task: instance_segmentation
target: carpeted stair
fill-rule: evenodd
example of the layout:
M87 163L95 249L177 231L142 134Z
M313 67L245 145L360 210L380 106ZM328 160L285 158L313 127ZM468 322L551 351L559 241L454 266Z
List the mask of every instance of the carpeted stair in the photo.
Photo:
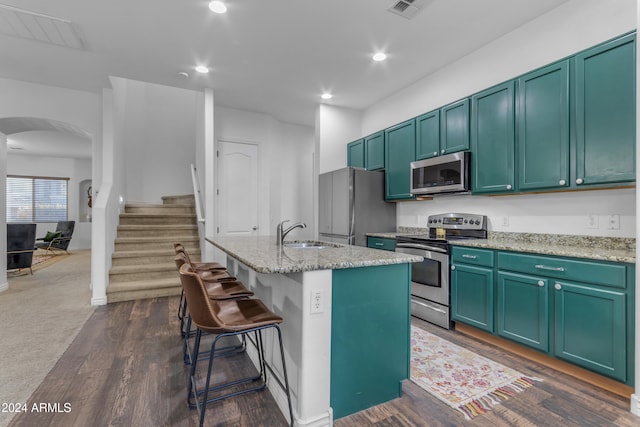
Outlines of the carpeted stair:
M137 203L128 203L120 217L107 290L108 303L131 300L174 295L180 295L181 286L174 260L175 253L173 243L178 241L183 244L193 259L197 260L201 257L193 194L183 196L167 196L162 198L163 204Z

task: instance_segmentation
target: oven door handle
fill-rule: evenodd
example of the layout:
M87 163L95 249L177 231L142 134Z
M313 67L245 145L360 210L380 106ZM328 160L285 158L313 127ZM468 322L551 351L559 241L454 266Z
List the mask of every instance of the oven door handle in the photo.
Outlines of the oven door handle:
M447 251L440 248L430 246L422 244L400 243L401 244L396 244L396 248L399 249L405 248L412 249L425 250L437 252L445 254L447 253Z

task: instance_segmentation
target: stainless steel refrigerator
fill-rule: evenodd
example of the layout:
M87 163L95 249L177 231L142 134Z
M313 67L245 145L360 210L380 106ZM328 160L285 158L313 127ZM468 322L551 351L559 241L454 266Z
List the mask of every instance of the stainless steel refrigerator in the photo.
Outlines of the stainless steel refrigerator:
M396 204L385 202L384 197L384 171L369 171L357 168L348 167L319 175L319 238L324 241L361 246L367 246L366 232L396 232Z

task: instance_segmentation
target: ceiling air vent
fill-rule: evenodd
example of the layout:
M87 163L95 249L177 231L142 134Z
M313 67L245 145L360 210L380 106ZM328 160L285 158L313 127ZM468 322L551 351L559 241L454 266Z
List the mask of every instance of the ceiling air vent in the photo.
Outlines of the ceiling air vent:
M421 9L423 1L419 0L396 0L387 10L390 12L403 17L407 19L412 19Z
M70 21L2 4L0 4L0 34L36 41L44 43L76 49L84 50L84 44L73 25Z

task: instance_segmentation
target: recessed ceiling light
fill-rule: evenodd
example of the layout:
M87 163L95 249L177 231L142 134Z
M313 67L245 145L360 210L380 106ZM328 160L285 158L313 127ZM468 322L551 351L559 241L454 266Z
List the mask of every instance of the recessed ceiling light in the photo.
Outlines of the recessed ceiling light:
M384 61L386 58L387 57L385 53L381 52L377 52L379 53L374 54L372 58L375 61Z
M321 96L322 99L327 100L332 98L332 94L328 93L323 93Z
M197 66L195 69L198 73L205 74L209 73L209 68L201 65L202 66Z
M227 11L227 7L226 6L222 1L214 0L209 3L209 9L215 13L217 13L221 14L226 12Z

